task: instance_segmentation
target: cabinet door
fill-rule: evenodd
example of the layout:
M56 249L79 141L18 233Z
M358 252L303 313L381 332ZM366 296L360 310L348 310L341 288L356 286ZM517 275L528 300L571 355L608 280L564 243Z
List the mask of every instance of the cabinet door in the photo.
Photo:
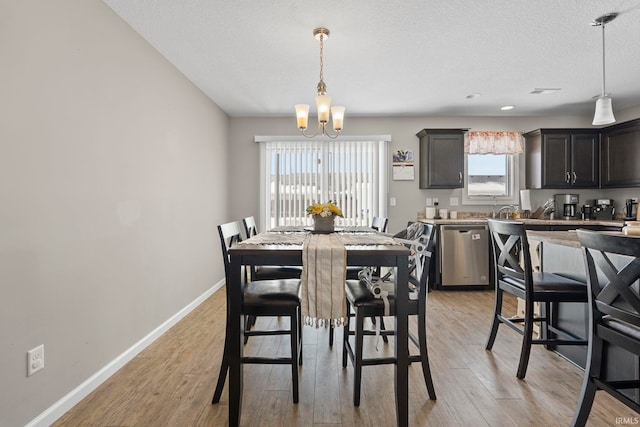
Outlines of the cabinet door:
M463 176L464 158L464 141L462 131L455 130L449 133L436 133L422 132L418 134L420 137L420 188L461 188L464 184Z
M640 186L640 122L631 126L627 126L620 128L615 128L604 132L602 142L602 187L633 187Z
M571 173L571 183L572 187L589 188L594 188L599 186L599 133L586 133L584 134L573 134L571 140L571 165L570 169Z
M544 134L542 146L542 188L566 188L570 187L570 150L571 138L570 134Z

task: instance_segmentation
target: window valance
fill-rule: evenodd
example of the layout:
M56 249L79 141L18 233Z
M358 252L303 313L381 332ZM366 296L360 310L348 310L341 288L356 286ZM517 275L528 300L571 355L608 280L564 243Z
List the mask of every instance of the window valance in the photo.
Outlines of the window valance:
M524 152L524 139L521 132L511 131L469 131L465 133L464 142L464 151L468 154L518 154Z

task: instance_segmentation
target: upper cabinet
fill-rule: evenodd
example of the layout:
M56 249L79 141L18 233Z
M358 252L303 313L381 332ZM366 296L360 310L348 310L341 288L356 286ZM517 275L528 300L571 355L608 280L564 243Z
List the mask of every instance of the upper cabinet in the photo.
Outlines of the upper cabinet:
M611 126L602 130L602 187L633 187L640 186L640 119Z
M600 140L600 130L580 129L540 129L525 134L526 172L526 188L537 189L546 188L550 189L571 188L599 188Z
M462 188L464 184L464 131L460 129L424 129L417 133L420 143L419 185L421 189L435 189Z

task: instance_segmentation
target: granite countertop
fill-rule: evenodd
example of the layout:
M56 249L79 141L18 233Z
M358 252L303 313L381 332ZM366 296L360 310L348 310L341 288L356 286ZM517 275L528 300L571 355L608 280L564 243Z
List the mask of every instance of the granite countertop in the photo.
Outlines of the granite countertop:
M580 248L581 246L576 232L572 230L570 231L537 231L527 230L527 236L530 241L537 241L576 248Z
M517 219L513 221L517 221L524 222L525 224L546 225L575 225L577 226L588 225L611 226L620 228L624 226L624 220L556 220L534 219ZM461 218L457 219L419 219L422 222L438 225L460 225L483 224L487 223L487 218Z
M575 230L563 231L541 231L527 230L527 236L529 241L538 241L544 243L554 244L564 246L575 248L581 248L578 236ZM616 235L625 235L621 232L611 231L602 231L601 233Z

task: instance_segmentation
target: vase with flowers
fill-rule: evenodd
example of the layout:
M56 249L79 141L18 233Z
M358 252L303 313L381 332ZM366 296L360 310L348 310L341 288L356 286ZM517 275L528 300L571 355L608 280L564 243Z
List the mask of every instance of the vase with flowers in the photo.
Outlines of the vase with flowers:
M329 233L334 232L335 228L334 220L336 216L344 217L341 209L332 201L325 203L314 203L306 208L306 212L313 217L314 223L314 231L320 233Z

